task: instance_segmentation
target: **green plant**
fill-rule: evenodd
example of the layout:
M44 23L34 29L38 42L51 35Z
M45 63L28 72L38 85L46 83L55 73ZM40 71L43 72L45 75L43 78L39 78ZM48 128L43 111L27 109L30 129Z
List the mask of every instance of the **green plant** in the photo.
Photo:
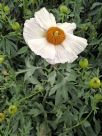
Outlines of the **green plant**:
M45 0L17 0L13 1L1 0L0 7L0 73L0 135L3 136L102 136L102 130L101 128L102 124L102 118L101 120L102 112L102 89L101 85L102 75L102 35L101 31L102 25L102 4L101 0L57 0ZM26 19L33 17L35 12L44 6L56 16L57 22L75 22L78 29L74 32L76 35L84 37L88 39L88 45L84 52L80 54L78 59L74 63L70 64L66 63L65 64L51 65L39 56L36 56L28 47L23 38L23 26ZM97 79L97 85L93 83L94 79ZM89 58L87 60L81 58ZM92 85L90 89L89 83ZM63 7L61 8L64 4L64 12ZM90 65L87 65L89 61Z

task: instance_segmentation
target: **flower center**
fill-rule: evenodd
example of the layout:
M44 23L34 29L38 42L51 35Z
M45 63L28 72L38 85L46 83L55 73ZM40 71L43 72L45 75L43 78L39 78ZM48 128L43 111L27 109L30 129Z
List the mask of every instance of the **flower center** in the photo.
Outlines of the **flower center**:
M50 27L46 33L46 38L48 42L54 44L54 45L58 45L62 43L65 39L65 34L63 30L57 27Z

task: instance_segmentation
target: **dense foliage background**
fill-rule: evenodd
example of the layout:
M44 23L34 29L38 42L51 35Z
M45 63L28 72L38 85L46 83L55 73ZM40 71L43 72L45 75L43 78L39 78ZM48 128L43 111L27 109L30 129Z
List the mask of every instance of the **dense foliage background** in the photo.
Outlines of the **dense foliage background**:
M102 0L1 0L0 7L0 136L102 136L102 86L99 82L102 80L102 14ZM78 59L72 64L61 64L53 66L49 64L43 59L39 56L37 56L29 49L24 40L22 35L23 31L23 27L25 20L30 18L34 16L35 11L39 10L41 7L45 7L56 16L57 22L75 22L77 25L77 29L75 32L76 35L84 37L88 40L88 46L83 53L80 54ZM84 69L79 63L80 59L85 58L88 60L89 64ZM95 82L92 82L94 77L98 78ZM90 89L90 84L96 85L96 88L92 86ZM97 80L100 85L97 86ZM61 6L65 5L66 7Z

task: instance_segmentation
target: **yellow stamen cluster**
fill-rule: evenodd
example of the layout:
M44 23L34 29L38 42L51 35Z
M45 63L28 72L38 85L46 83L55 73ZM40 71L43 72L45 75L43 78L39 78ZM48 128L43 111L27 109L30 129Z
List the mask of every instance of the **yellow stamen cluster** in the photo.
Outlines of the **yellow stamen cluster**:
M56 45L60 45L65 39L65 34L63 30L57 27L50 27L46 33L46 38L49 43Z

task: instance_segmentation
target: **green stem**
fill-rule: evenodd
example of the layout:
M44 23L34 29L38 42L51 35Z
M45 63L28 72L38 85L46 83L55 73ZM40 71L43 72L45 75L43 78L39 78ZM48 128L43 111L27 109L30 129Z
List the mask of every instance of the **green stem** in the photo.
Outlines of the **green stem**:
M34 93L21 99L19 102L20 103L32 97L41 92L42 91L37 91L39 92L34 92Z
M86 116L86 118L75 125L65 130L66 131L62 134L66 134L71 130L83 124L84 124L84 122L88 119L91 114L92 114L93 110L89 111L91 112Z

